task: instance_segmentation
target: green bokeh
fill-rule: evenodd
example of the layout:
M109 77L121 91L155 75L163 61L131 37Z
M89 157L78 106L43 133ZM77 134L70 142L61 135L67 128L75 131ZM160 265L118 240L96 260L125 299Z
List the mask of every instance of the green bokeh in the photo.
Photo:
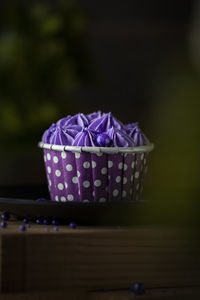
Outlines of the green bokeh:
M86 18L74 2L68 1L59 1L55 4L45 1L41 2L35 1L30 3L25 1L9 1L1 5L0 20L0 120L1 127L0 134L1 141L6 143L23 141L28 142L39 136L50 123L63 116L64 111L66 116L71 109L69 102L72 102L68 94L85 80L89 80L90 76L88 67L86 47L84 43L85 31L87 23Z

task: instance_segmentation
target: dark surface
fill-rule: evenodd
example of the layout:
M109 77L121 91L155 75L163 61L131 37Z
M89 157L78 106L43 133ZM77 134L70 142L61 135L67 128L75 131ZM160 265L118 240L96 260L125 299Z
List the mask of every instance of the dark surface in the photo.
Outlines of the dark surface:
M7 211L12 214L18 218L28 217L35 220L38 216L53 217L58 217L61 223L67 223L73 221L77 222L78 224L91 225L130 225L134 224L134 220L137 220L133 216L133 211L135 215L138 211L144 204L143 202L106 203L81 203L75 202L69 203L61 203L53 202L49 200L39 200L41 201L30 199L4 198L0 198L0 211Z
M3 198L3 197L10 198L31 199L35 199L43 197L47 199L49 199L50 198L47 186L46 184L42 185L14 185L0 186L0 197Z

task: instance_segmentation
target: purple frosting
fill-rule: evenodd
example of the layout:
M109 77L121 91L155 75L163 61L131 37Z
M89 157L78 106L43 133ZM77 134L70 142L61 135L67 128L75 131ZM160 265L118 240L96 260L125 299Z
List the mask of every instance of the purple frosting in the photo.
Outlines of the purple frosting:
M87 118L90 123L93 119L100 118L102 116L102 112L100 111L96 112L94 112L86 115Z
M102 117L98 117L91 121L90 126L89 124L89 129L93 130L100 133L105 132L106 132L113 127L115 129L122 129L124 126L121 122L114 117L113 116L111 113L106 113L108 114L103 114Z
M62 126L65 128L67 128L67 126L76 125L78 125L82 127L83 128L88 126L89 124L89 122L87 118L84 114L80 113L81 114L77 114L73 116L67 117L66 119L64 117L62 120ZM64 118L65 120L64 122Z
M87 128L86 129L82 129L82 131L77 134L74 140L73 145L74 146L96 146L95 141L94 143L94 138L95 136L92 131Z
M85 115L81 113L73 116L68 116L59 120L58 120L56 124L53 123L50 128L45 131L42 137L42 141L45 143L61 145L86 146L109 146L102 142L100 143L97 139L99 135L102 138L107 135L110 140L109 147L129 147L147 145L149 141L139 127L138 123L132 123L125 125L117 119L110 113L103 113L100 111Z
M112 141L112 145L115 147L133 147L134 145L133 139L127 134L124 130L116 129L112 127L112 128L107 131L107 132L109 136Z
M64 145L72 145L75 137L81 129L81 127L77 125L73 125L75 126L69 126L69 127L65 129L62 127L57 126L56 129L51 135L49 139L49 143L51 144Z

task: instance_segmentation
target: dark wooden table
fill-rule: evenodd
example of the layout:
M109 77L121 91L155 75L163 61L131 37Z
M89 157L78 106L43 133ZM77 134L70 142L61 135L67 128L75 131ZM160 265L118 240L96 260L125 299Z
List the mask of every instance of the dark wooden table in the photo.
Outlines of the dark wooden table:
M9 221L6 229L0 228L0 300L36 300L57 299L62 300L66 299L75 300L94 299L101 300L150 299L200 299L200 250L199 231L200 227L199 216L199 201L193 202L193 213L186 214L191 217L180 219L181 211L180 201L177 197L177 202L173 200L173 211L171 204L167 205L163 202L156 202L149 206L142 207L129 216L134 219L131 226L112 227L92 226L83 227L78 226L74 231L67 226L59 226L59 231L55 232L53 226L48 226L49 232L45 232L45 226L33 224L26 232L20 232L19 227L21 222ZM48 197L48 191L46 186L21 186L14 187L0 187L1 197L28 198ZM143 282L146 291L144 295L135 296L129 289L135 282Z
M0 228L0 270L1 274L0 279L1 294L0 299L56 299L112 299L132 299L137 296L141 299L185 299L191 297L195 299L200 299L200 252L199 231L193 228L140 227L78 227L73 230L66 226L59 226L59 231L55 232L53 226L49 226L49 232L45 232L45 226L33 224L26 232L19 232L20 223L10 221L6 229ZM129 290L134 282L143 282L147 291L144 295L136 296Z

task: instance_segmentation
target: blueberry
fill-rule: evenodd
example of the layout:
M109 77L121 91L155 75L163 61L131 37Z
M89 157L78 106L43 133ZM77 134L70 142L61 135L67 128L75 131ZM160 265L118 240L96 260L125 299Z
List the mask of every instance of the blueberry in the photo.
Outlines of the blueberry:
M49 228L47 227L45 227L45 231L48 232L49 232Z
M56 226L54 226L54 230L55 232L59 231L59 228Z
M43 221L43 224L46 225L50 225L51 221L50 223L50 218L46 217L45 217Z
M26 230L26 226L24 225L20 225L20 231L25 232Z
M36 201L46 201L46 199L41 197L42 198L37 198Z
M78 225L74 222L71 222L69 225L71 229L75 229L77 226Z
M1 216L1 219L5 221L8 221L10 218L10 214L7 212L3 212Z
M25 217L23 220L24 223L27 224L29 223L29 219Z
M2 228L6 228L7 227L7 223L4 221L3 220L0 224L0 225Z
M97 135L96 138L96 142L98 146L102 147L109 146L111 141L108 135L109 134L103 133L101 133Z
M131 288L131 291L138 295L143 294L144 294L145 290L144 288L144 284L140 282L136 282Z
M37 217L36 220L37 225L38 224L42 224L43 222L43 218L41 217Z
M59 225L59 220L58 219L54 217L52 220L52 225Z

